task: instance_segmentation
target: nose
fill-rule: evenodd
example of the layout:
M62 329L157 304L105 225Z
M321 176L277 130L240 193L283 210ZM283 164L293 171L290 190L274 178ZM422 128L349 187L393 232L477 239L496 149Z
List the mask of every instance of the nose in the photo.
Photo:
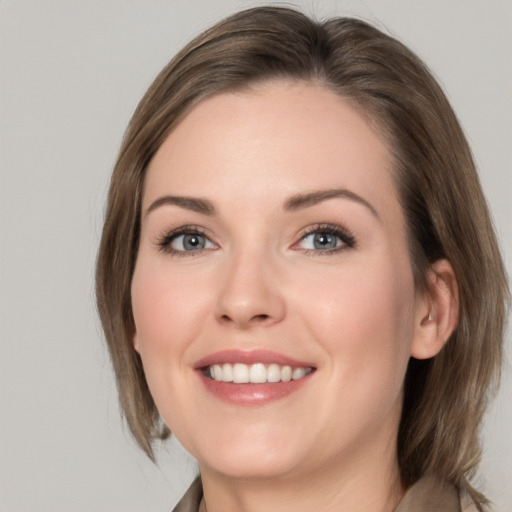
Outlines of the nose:
M277 276L268 258L245 255L231 260L224 270L223 278L219 280L219 290L216 311L216 319L224 325L236 327L240 329L249 329L256 326L269 326L281 321L285 315L285 302Z

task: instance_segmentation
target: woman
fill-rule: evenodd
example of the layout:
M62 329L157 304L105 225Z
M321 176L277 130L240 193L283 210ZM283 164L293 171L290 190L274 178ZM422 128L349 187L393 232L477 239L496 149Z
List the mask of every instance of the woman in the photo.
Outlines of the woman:
M117 377L122 408L135 439L151 458L153 441L172 432L199 463L201 475L175 510L241 511L262 510L457 510L467 505L483 511L488 501L470 483L480 455L477 432L489 391L498 378L508 289L501 258L469 149L456 118L440 88L419 59L398 42L359 20L337 18L320 24L291 9L264 7L240 12L196 38L161 72L139 105L128 128L112 178L97 270L98 306Z

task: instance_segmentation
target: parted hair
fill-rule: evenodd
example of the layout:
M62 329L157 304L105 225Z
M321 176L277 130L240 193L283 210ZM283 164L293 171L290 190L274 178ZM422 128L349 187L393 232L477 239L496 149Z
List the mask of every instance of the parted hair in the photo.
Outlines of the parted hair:
M259 7L239 12L213 26L188 44L159 74L136 109L125 134L111 180L96 272L96 292L98 309L117 380L121 408L131 432L142 449L153 459L153 441L169 436L148 389L141 360L133 346L134 326L130 290L138 249L142 193L147 166L166 137L198 102L216 93L246 89L270 80L287 80L319 84L351 102L376 126L394 159L394 178L406 221L411 263L418 291L428 293L427 274L430 264L443 257L451 262L459 289L459 322L440 354L428 360L411 359L405 377L403 410L397 440L398 462L405 485L410 485L426 473L433 473L471 495L480 510L484 510L488 500L470 485L480 458L479 427L490 394L495 390L499 379L505 322L509 297L506 277L493 226L468 144L460 125L442 89L422 61L403 44L362 20L341 17L318 22L295 10L281 7Z

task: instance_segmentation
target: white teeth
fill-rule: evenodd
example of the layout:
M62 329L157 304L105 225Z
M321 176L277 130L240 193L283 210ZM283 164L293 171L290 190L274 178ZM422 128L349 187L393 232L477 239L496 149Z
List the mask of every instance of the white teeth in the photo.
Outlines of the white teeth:
M261 363L254 364L250 367L249 374L249 381L252 383L265 383L267 380L266 367Z
M290 366L285 366L282 368L281 375L281 380L285 382L287 382L291 380L292 378L292 370Z
M295 368L292 373L292 378L293 380L297 380L305 376L306 374L306 369L304 368Z
M248 383L249 381L249 368L248 366L244 364L236 363L233 367L233 382L236 383Z
M232 382L233 380L233 370L232 365L226 363L226 364L223 365L222 370L222 380L225 382Z
M213 368L213 376L214 380L222 380L222 368L218 365L214 365Z
M225 363L221 365L216 364L209 367L209 374L212 379L220 382L251 383L255 384L268 382L272 383L281 382L287 382L300 379L304 377L312 371L312 368L303 367L299 367L292 369L289 365L282 366L275 364L271 364L266 366L262 363L258 363L251 365L239 363L231 364Z
M271 364L267 369L267 380L272 383L279 382L281 379L281 368L276 364Z

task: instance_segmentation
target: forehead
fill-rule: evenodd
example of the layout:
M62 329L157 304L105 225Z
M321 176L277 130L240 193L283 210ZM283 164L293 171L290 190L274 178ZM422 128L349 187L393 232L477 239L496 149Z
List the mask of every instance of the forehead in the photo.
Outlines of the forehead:
M365 116L352 104L332 91L317 85L284 81L266 83L245 91L221 93L203 100L178 124L159 149L150 164L146 180L144 199L145 206L160 194L205 195L216 193L220 199L233 200L242 195L244 201L268 196L270 190L278 191L283 195L295 194L302 189L346 188L371 200L376 208L386 208L386 202L396 200L392 174L392 158L383 139Z

